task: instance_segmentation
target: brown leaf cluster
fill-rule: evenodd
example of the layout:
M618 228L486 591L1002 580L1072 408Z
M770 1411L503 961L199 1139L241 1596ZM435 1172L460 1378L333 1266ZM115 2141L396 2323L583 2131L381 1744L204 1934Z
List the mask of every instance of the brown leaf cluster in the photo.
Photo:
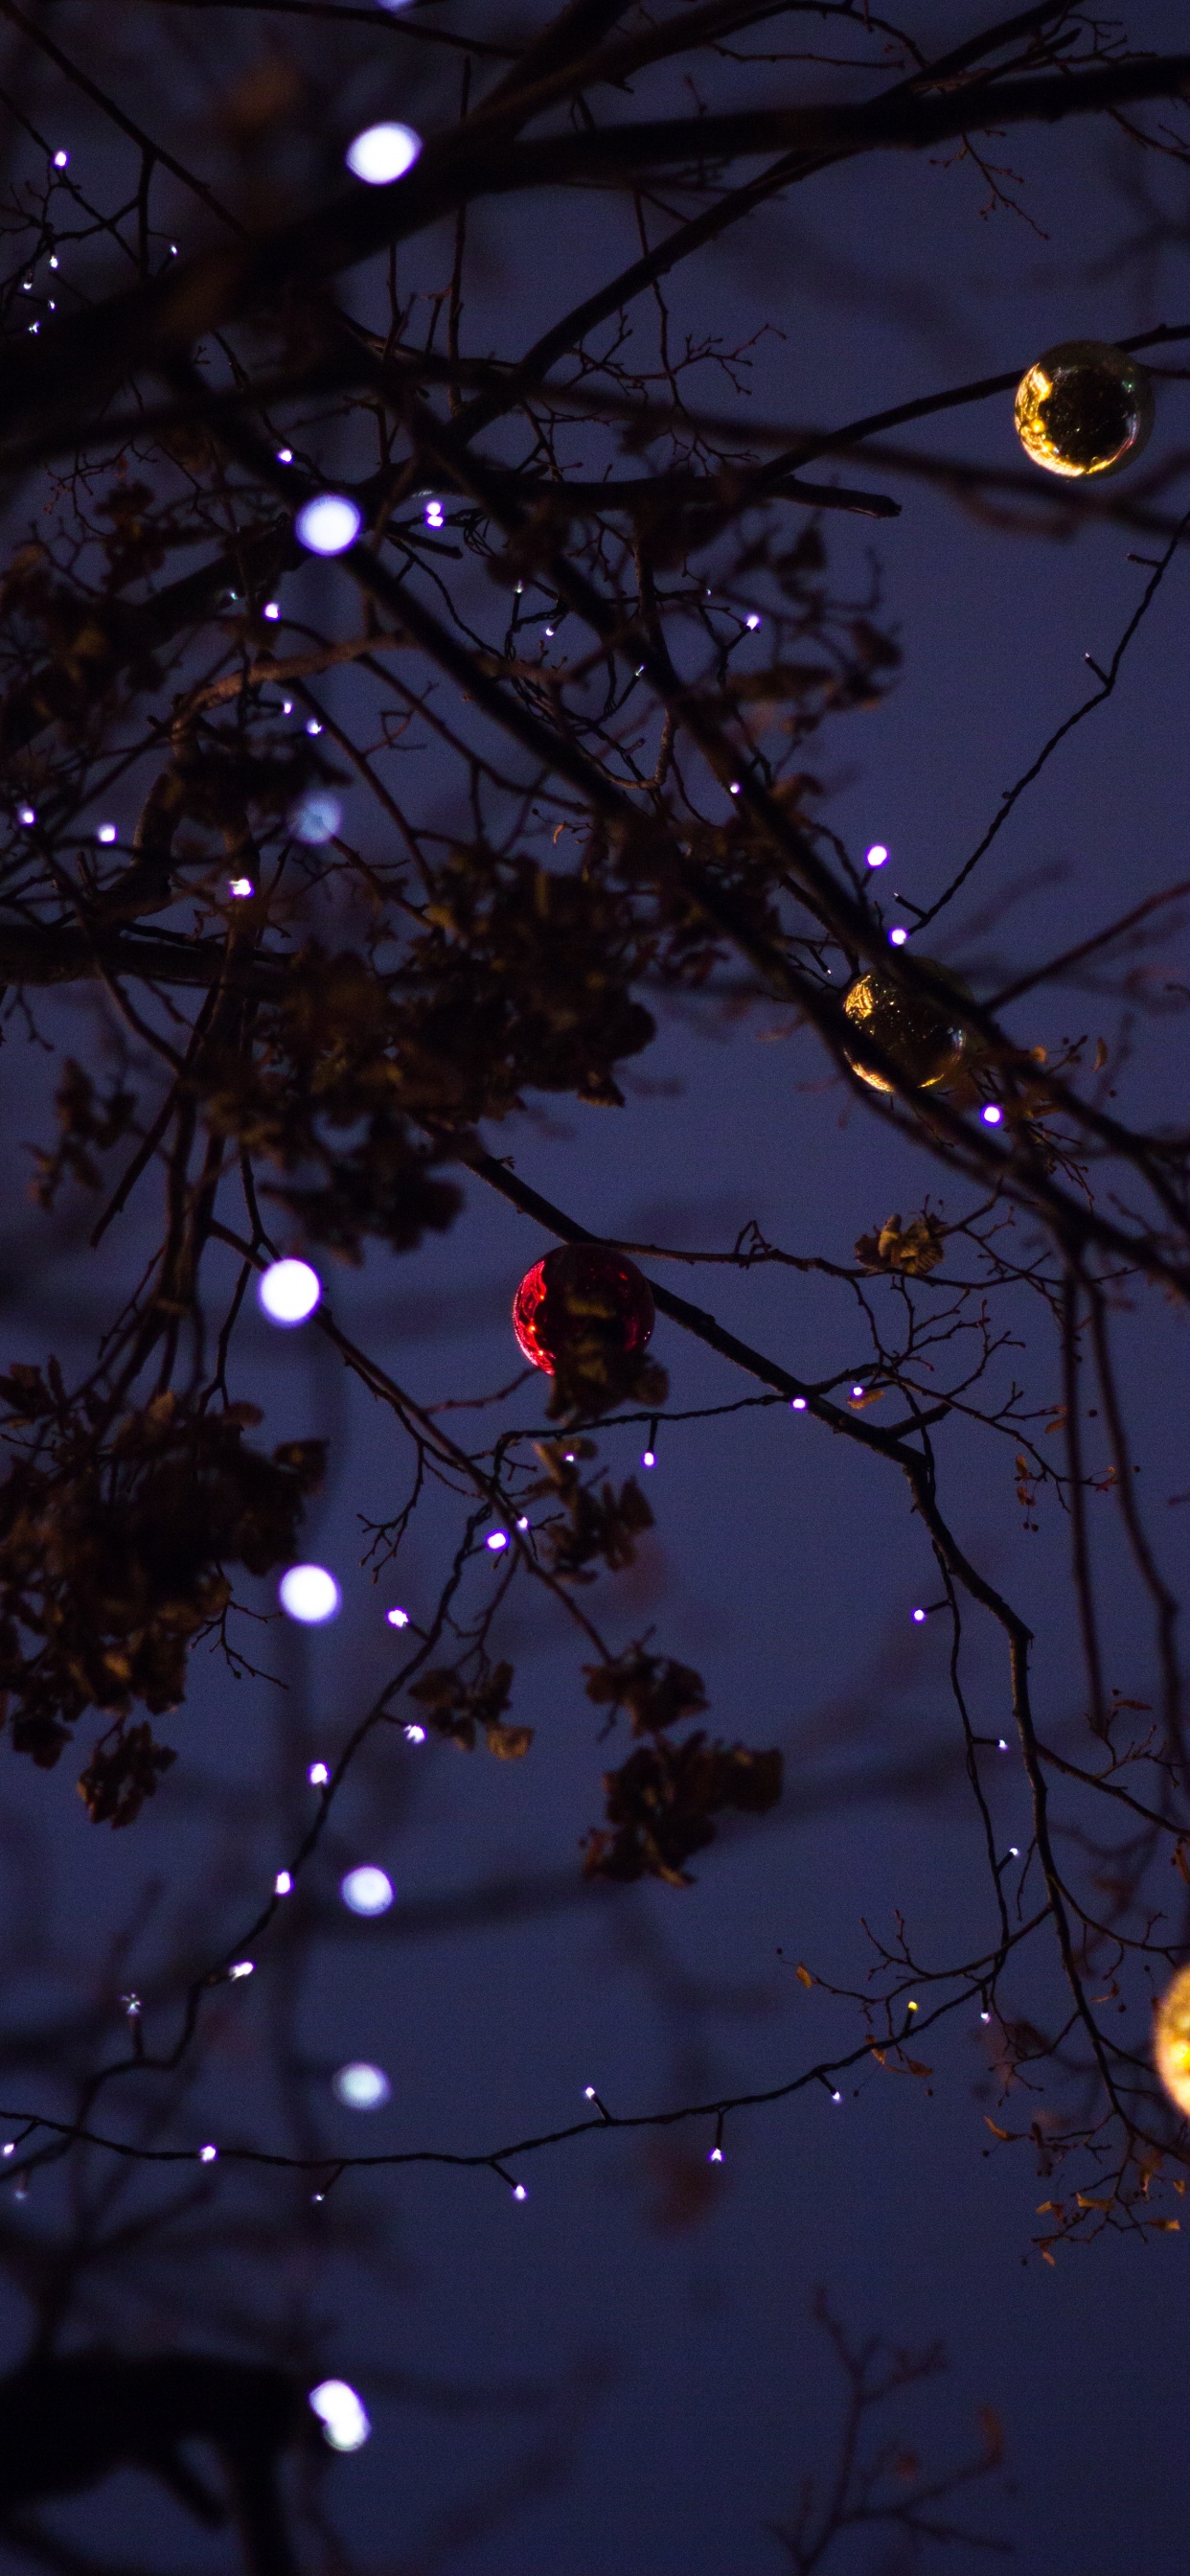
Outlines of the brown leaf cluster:
M513 1666L502 1661L476 1679L468 1682L457 1667L435 1667L410 1686L409 1696L419 1704L428 1725L440 1736L469 1751L474 1749L478 1731L483 1733L489 1751L501 1760L517 1760L526 1754L533 1739L533 1728L508 1726L503 1718L511 1697Z
M945 1248L944 1232L938 1219L928 1211L914 1216L903 1228L900 1214L894 1214L878 1229L861 1236L855 1244L855 1257L866 1268L873 1271L900 1271L912 1276L926 1277L943 1261Z
M780 1799L783 1759L778 1748L759 1753L746 1746L710 1742L701 1728L674 1745L665 1730L708 1705L703 1680L692 1668L635 1647L614 1661L587 1669L587 1696L615 1713L626 1708L636 1737L651 1737L621 1767L604 1774L607 1823L613 1830L592 1829L585 1838L584 1874L622 1882L653 1874L675 1888L692 1883L685 1862L716 1838L713 1817L729 1809L762 1814Z
M148 1730L124 1728L138 1702L155 1716L174 1708L184 1695L187 1659L195 1639L221 1625L233 1593L226 1567L237 1563L259 1576L292 1556L306 1497L322 1475L321 1442L289 1442L268 1457L245 1442L244 1432L261 1418L248 1404L199 1414L167 1392L142 1409L112 1413L94 1393L72 1404L53 1362L46 1374L18 1363L0 1383L12 1462L0 1485L0 1707L15 1747L46 1769L56 1763L78 1720L92 1707L115 1720L115 1742L97 1756L80 1784L92 1814L126 1824L163 1766Z
M593 1454L592 1443L576 1440L564 1446L562 1442L538 1443L538 1452L547 1473L530 1489L528 1499L557 1498L566 1520L542 1527L539 1544L550 1570L574 1582L593 1582L597 1563L614 1572L623 1570L635 1563L637 1538L654 1524L654 1515L635 1477L630 1477L617 1493L609 1479L600 1488L582 1483L581 1461Z

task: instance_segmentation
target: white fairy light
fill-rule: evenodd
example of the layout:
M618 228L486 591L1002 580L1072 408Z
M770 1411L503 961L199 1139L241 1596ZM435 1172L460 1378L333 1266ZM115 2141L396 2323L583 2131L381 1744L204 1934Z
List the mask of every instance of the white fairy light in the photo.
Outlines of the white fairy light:
M591 2101L596 2100L596 2089L589 2085L584 2088L584 2099Z
M282 708L283 715L288 716L292 714L293 710L293 706L291 701L283 701Z
M843 2097L841 2091L833 2090L831 2096L832 2102L837 2105L841 2104Z
M423 1744L426 1740L426 1729L418 1723L408 1723L403 1730L406 1741L412 1744Z
M762 621L760 615L754 612L748 615L745 621L747 629L754 632L760 628Z
M358 2395L346 2382L330 2378L309 2391L308 2404L321 2423L324 2438L332 2449L344 2453L355 2451L365 2444L371 2433L370 2419ZM325 2194L314 2194L316 2200L324 2199Z
M1002 1738L998 1740L998 1749L1004 1751L1008 1749L1008 1745L1007 1740Z
M325 1762L318 1761L310 1765L307 1772L307 1778L310 1785L321 1788L329 1783L329 1770Z
M340 1897L350 1911L362 1917L376 1917L386 1912L394 1902L394 1890L386 1872L375 1865L360 1865L347 1873L340 1885Z
M273 1894L280 1899L286 1896L292 1891L293 1881L291 1873L283 1869L275 1875Z
M866 854L866 864L871 869L878 869L887 863L889 852L886 846L880 843L875 843L869 848Z
M105 822L97 827L96 838L98 842L105 845L114 843L118 837L118 826L113 822Z
M18 821L25 827L32 827L37 821L36 811L31 806L26 805L18 809Z
M51 269L56 271L59 266L59 261L56 254L51 254L49 260L48 264Z
M422 147L421 136L405 124L384 122L365 129L353 139L345 154L346 165L358 179L370 186L388 186L403 177L419 157Z
M398 1630L405 1629L410 1623L410 1615L403 1607L395 1606L386 1613L386 1622Z
M262 613L264 618L271 621L277 621L280 616L280 607L278 602L272 601L265 604Z
M510 1544L507 1532L501 1531L496 1531L488 1535L485 1544L487 1549L493 1553L498 1553L505 1549Z
M68 151L61 149L53 154L53 167L60 170L65 169L69 164L70 156Z
M640 1465L646 1469L652 1469L656 1464L656 1456L654 1451L650 1448L641 1453Z
M985 1124L994 1127L1002 1123L1003 1113L1001 1107L995 1104L990 1103L985 1105L981 1113L982 1119Z
M15 2142L4 2142L4 2144L1 2151L5 2159L11 2156L15 2153Z
M319 847L330 841L338 831L342 820L342 810L339 799L323 789L309 790L298 799L288 815L290 827L296 838L306 846Z
M733 796L738 796L741 792L741 787L740 782L731 782L729 786L729 794Z
M921 1607L915 1607L912 1612L912 1618L915 1623L922 1623L926 1620L927 1614L926 1610Z
M1019 1847L1015 1846L1008 1846L1008 1856L1013 1857L1019 1857Z
M322 1625L337 1616L341 1603L340 1587L328 1569L314 1564L299 1564L288 1569L281 1579L278 1589L281 1606L288 1616L301 1624Z
M888 935L889 943L895 947L903 946L907 941L909 934L905 928L898 926L890 930Z
M315 737L321 735L323 728L322 723L313 717L306 721L304 729L308 736Z
M528 2198L527 2189L523 2184L519 2183L513 2187L512 2196L515 2201L524 2203Z
M286 446L276 452L277 461L287 466L293 462L293 451Z
M719 2164L723 2164L723 2151L719 2146L715 2146L709 2151L707 2160L712 2163Z
M238 877L228 881L228 894L231 899L247 899L252 897L255 890L252 880L247 877Z
M390 2099L391 2087L387 2074L376 2065L363 2061L346 2063L338 2069L332 2079L332 2090L341 2104L354 2110L369 2111L383 2106Z
M798 1396L791 1400L791 1409L800 1412L804 1412L807 1408L807 1400L803 1397Z
M436 499L430 499L425 503L423 513L424 524L430 529L441 531L445 526L444 505Z
M255 1963L248 1960L243 1960L233 1964L229 1969L228 1974L229 1981L238 1981L251 1976L254 1972Z
M321 1283L317 1273L310 1264L298 1258L288 1257L272 1263L258 1280L257 1294L259 1306L271 1322L287 1328L300 1325L316 1310L322 1295Z
M983 2010L980 2014L980 2021L985 2024L990 2022L991 2015L989 2011Z
M325 557L333 557L345 552L355 541L362 525L362 513L348 496L325 491L308 501L297 514L295 532L301 545L310 552Z
M212 2163L217 2159L218 2149L214 2144L205 2144L198 2150L198 2160L206 2164Z
M523 1532L528 1531L531 1525L528 1515L522 1515L517 1518L516 1523L516 1527L519 1532Z

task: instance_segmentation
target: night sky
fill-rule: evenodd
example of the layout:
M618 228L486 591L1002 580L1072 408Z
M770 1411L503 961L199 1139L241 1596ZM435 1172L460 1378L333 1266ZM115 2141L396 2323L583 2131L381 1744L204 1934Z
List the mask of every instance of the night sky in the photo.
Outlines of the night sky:
M1028 2148L994 2153L985 2038L973 2013L931 2034L929 2083L878 2070L730 2120L719 2169L708 2122L640 2141L594 2137L525 2159L523 2205L489 2172L343 2178L321 2237L304 2188L219 2173L171 2261L110 2262L78 2320L79 2339L180 2340L314 2362L360 2389L375 2423L369 2446L328 2470L327 2497L364 2569L401 2576L760 2576L806 2471L831 2462L840 2392L810 2303L821 2286L847 2327L946 2348L951 2370L889 2421L940 2460L971 2446L980 2402L1004 2420L1005 2471L968 2499L973 2521L1013 2542L1021 2576L1184 2576L1190 2487L1184 2431L1185 2237L1104 2240L1044 2265L1031 2248L1041 2184ZM776 1815L725 1829L686 1891L584 1887L576 1845L599 1814L603 1753L569 1640L539 1597L517 1595L502 1634L537 1741L522 1767L388 1739L360 1764L325 1846L190 2095L168 2112L180 2134L278 2137L296 2090L319 2148L488 2147L578 2118L586 2084L623 2112L776 2083L855 2039L854 2008L793 1973L858 1987L899 1905L926 1960L988 1938L987 1894L947 1688L945 1623L912 1623L938 1577L898 1477L777 1403L662 1431L648 1490L658 1521L632 1574L600 1580L598 1606L617 1638L645 1630L706 1674L715 1728L786 1752L786 1792ZM361 1568L361 1523L392 1512L408 1469L388 1417L342 1380L317 1334L250 1324L242 1368L273 1438L322 1430L336 1459L306 1547L340 1577L343 1615L318 1636L269 1629L259 1650L284 1692L205 1662L172 1737L185 1755L133 1834L93 1832L67 1776L4 1763L9 1966L1 2032L6 2100L52 2107L63 2095L19 2034L85 2006L103 1949L153 1886L134 1976L147 1989L179 1926L203 1953L250 1916L313 1811L306 1764L334 1752L393 1659L384 1609L432 1602L451 1523L433 1501L394 1571ZM1144 229L1111 134L1093 126L996 144L1023 212L988 211L978 171L883 157L825 176L673 282L676 325L749 350L746 400L706 368L705 399L771 420L830 423L1017 362L1082 331L1105 337L1190 318L1186 248L1117 256ZM1062 541L969 515L924 485L889 479L901 519L829 524L835 581L879 594L905 663L885 706L834 721L813 746L833 825L856 851L885 840L890 881L924 904L976 842L1006 788L1088 686L1083 653L1110 654L1145 578L1118 526ZM783 1247L847 1261L859 1232L916 1205L937 1176L852 1103L813 1042L771 1009L729 1021L683 1005L628 1074L620 1113L545 1099L487 1141L584 1224L635 1240L723 1251L750 1217ZM1178 560L1137 641L1114 700L1050 764L934 945L980 987L1185 874L1186 559ZM381 1250L329 1282L335 1312L422 1400L492 1391L514 1375L509 1299L546 1237L473 1182L455 1230L403 1262ZM53 1069L10 1024L4 1355L80 1360L102 1294L136 1271L147 1233L96 1259L25 1207L28 1139L43 1132ZM1008 1453L947 1425L939 1449L957 1530L1036 1625L1038 1706L1059 1741L1081 1707L1065 1537L1053 1512L1024 1533ZM790 1271L698 1272L667 1265L656 1274L810 1377L866 1358L859 1320L837 1287ZM608 264L565 199L495 218L482 292L512 348ZM1185 1322L1154 1298L1138 1304L1125 1368L1159 1540L1177 1574L1185 1466ZM124 2569L232 2569L234 2551L130 2474L52 2521ZM15 2246L60 2241L72 2204L61 2175L3 2211L5 2353L23 2350ZM758 1392L663 1321L655 1338L678 1410ZM922 449L1017 463L1008 398L924 427ZM1153 1671L1104 1526L1110 1681L1143 1699ZM1165 1116L1184 1095L1185 1036L1156 1024L1140 1044L1130 1098ZM1029 1044L1114 1024L1113 1005L1084 989L1016 1005L1012 1024ZM1001 1637L971 1614L972 1697L989 1732L1009 1732ZM345 2058L375 2059L392 2080L389 2106L365 2117L331 2102L328 2075ZM353 1922L335 1894L343 1870L363 1860L390 1872L397 1902L381 1921ZM1035 1307L1021 1302L1016 1364L1045 1403L1060 1391ZM1190 386L1163 387L1153 454L1190 444ZM1011 1752L994 1787L998 1830L1027 1827L1024 1782ZM79 1053L100 1006L77 1000L45 1022ZM1152 6L1133 41L1181 42L1182 11ZM625 1473L644 1443L630 1428L605 1434L607 1458ZM128 2210L161 2203L157 2179L129 2185ZM862 2539L842 2569L894 2566ZM955 12L914 11L923 42ZM326 684L327 704L350 710L350 678ZM500 1418L537 1420L530 1388ZM1154 182L1179 215L1178 173ZM441 242L409 254L436 275Z

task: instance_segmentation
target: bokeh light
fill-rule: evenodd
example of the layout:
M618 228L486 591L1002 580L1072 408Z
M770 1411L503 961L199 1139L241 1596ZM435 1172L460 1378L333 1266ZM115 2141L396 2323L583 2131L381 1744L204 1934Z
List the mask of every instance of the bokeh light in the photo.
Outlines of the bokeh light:
M341 1899L351 1912L364 1917L375 1917L387 1911L393 1903L394 1893L390 1879L382 1869L373 1865L360 1865L346 1874L340 1885Z
M415 130L401 123L382 122L363 130L351 142L345 156L347 166L358 179L371 186L388 186L401 178L413 166L422 149L421 139Z
M257 1291L258 1303L269 1320L284 1327L295 1327L308 1319L318 1306L322 1294L320 1278L311 1265L296 1257L286 1257L270 1265L260 1277Z
M326 1569L315 1564L299 1564L288 1569L281 1579L278 1589L281 1605L286 1614L300 1624L319 1625L330 1621L338 1614L341 1601L340 1589L333 1575Z
M351 2452L361 2448L371 2433L370 2420L359 2396L349 2384L341 2380L329 2379L315 2386L309 2393L308 2403L321 2424L325 2441L337 2452Z
M390 2099L391 2087L388 2077L382 2069L368 2062L349 2062L340 2067L332 2077L332 2089L339 2102L352 2110L367 2111L381 2107Z
M347 496L328 492L316 496L306 503L297 515L295 529L299 542L309 551L324 557L332 557L342 553L354 543L362 525L362 512Z

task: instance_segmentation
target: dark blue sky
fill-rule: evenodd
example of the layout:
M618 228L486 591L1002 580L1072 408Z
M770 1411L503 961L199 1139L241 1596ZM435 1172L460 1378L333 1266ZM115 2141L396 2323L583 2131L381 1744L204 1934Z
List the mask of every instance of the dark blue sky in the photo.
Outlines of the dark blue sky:
M954 2370L911 2419L928 2447L962 2447L981 2399L1003 2415L1011 2492L989 2490L986 2523L1012 2537L1021 2576L1183 2576L1190 2479L1182 2433L1187 2240L1106 2240L1046 2267L1029 2250L1041 2185L1026 2149L991 2157L975 2017L931 2043L932 2087L873 2069L837 2109L822 2092L732 2121L712 2198L699 2163L712 2138L682 2133L683 2165L598 2137L527 2163L528 2202L516 2207L493 2176L418 2175L340 2186L341 2251L326 2265L303 2226L273 2267L247 2245L244 2305L297 2342L317 2315L321 2364L354 2380L376 2419L369 2449L333 2470L336 2504L366 2566L393 2576L751 2576L782 2558L762 2527L790 2510L800 2476L830 2457L837 2395L808 2307L820 2283L849 2324L948 2347ZM301 2074L331 2144L483 2146L576 2116L587 2082L622 2110L778 2080L852 2035L851 2008L798 1985L788 1961L858 1984L870 1963L860 1917L886 1931L899 1904L925 1957L988 1935L978 1836L956 1777L942 1633L909 1618L938 1582L896 1477L778 1408L663 1433L650 1490L658 1526L607 1613L617 1635L655 1621L659 1643L705 1671L717 1728L786 1749L787 1792L775 1818L722 1837L689 1889L570 1895L578 1835L598 1816L601 1753L568 1642L535 1603L508 1620L536 1745L523 1768L395 1742L364 1764L314 1882L320 1948L296 2016ZM1110 137L1094 129L1006 143L1026 215L986 214L976 172L885 158L826 176L674 286L678 322L756 344L752 402L762 417L827 423L1034 355L1055 339L1190 319L1185 256L1152 272L1104 257L1131 225ZM159 1872L170 1903L233 1923L287 1853L308 1810L304 1763L338 1744L393 1652L381 1609L433 1598L447 1523L434 1507L391 1581L361 1573L357 1515L391 1511L406 1465L386 1417L333 1378L318 1345L250 1327L248 1380L267 1397L270 1434L343 1429L349 1445L310 1542L344 1583L344 1616L321 1637L285 1643L290 1702L210 1670L174 1736L187 1756L134 1836L92 1834L65 1776L6 1775L13 1816L42 1820L58 1896L62 1975L25 1963L15 1993L75 1992L81 1964ZM887 706L828 728L820 755L833 822L855 848L886 840L892 881L924 903L976 841L1004 789L1086 687L1083 652L1110 653L1143 578L1119 529L1057 545L970 519L920 485L890 484L906 506L891 528L828 531L857 582L873 550L905 666ZM495 1140L523 1175L596 1229L721 1250L750 1215L781 1245L846 1261L858 1232L921 1199L926 1167L850 1104L811 1045L748 1019L729 1031L670 1018L619 1114L556 1105ZM1064 943L1185 872L1185 563L1175 564L1116 694L1023 803L953 922L945 952L974 973ZM474 1184L455 1232L402 1264L381 1253L333 1287L336 1311L423 1398L493 1388L513 1372L507 1302L543 1237ZM1022 1535L1009 1456L948 1427L939 1446L957 1527L1038 1627L1038 1704L1057 1733L1080 1704L1062 1530ZM866 1355L840 1292L789 1273L665 1275L768 1352L813 1376ZM1184 1485L1185 1325L1154 1302L1137 1315L1127 1369L1145 1433L1143 1475L1163 1543L1180 1525L1163 1500ZM286 1973L265 1963L192 2111L269 2138ZM542 209L535 262L485 281L511 344L577 294L589 248L572 202ZM217 2564L179 2512L125 2480L68 2526L154 2570ZM9 1303L6 1352L34 1357L90 1314L90 1256L42 1273ZM664 1324L656 1337L680 1406L753 1391ZM1112 1681L1145 1695L1148 1651L1104 1538ZM942 452L1017 461L1007 400L923 432ZM370 2119L324 2108L329 2067L358 2054L387 2067L393 2101ZM340 1867L381 1861L399 1896L384 1924L349 1926L333 1898ZM1159 1116L1184 1095L1185 1040L1148 1032L1133 1080ZM153 2308L104 2291L94 2329L151 2333L188 2313L185 2264ZM971 1622L972 1695L992 1731L1008 1731L1000 1638ZM1017 1012L1030 1042L1101 1024L1106 1005L1070 994ZM878 1795L871 1778L919 1750L939 1752L928 1796ZM468 1921L468 1891L523 1879L526 1919ZM198 2335L235 2331L237 2254L229 2242ZM1188 387L1163 390L1154 453L1186 444ZM1057 1397L1056 1360L1022 1305L1038 1402ZM1011 1755L996 1793L999 1826L1025 1825L1023 1785ZM9 1126L14 1203L34 1111ZM1176 41L1181 12L1152 7L1143 32ZM224 1836L229 1881L212 1890L210 1853ZM262 2206L225 2170L228 2208ZM990 926L979 917L1012 887L1016 905ZM7 2225L43 2226L36 2195Z

